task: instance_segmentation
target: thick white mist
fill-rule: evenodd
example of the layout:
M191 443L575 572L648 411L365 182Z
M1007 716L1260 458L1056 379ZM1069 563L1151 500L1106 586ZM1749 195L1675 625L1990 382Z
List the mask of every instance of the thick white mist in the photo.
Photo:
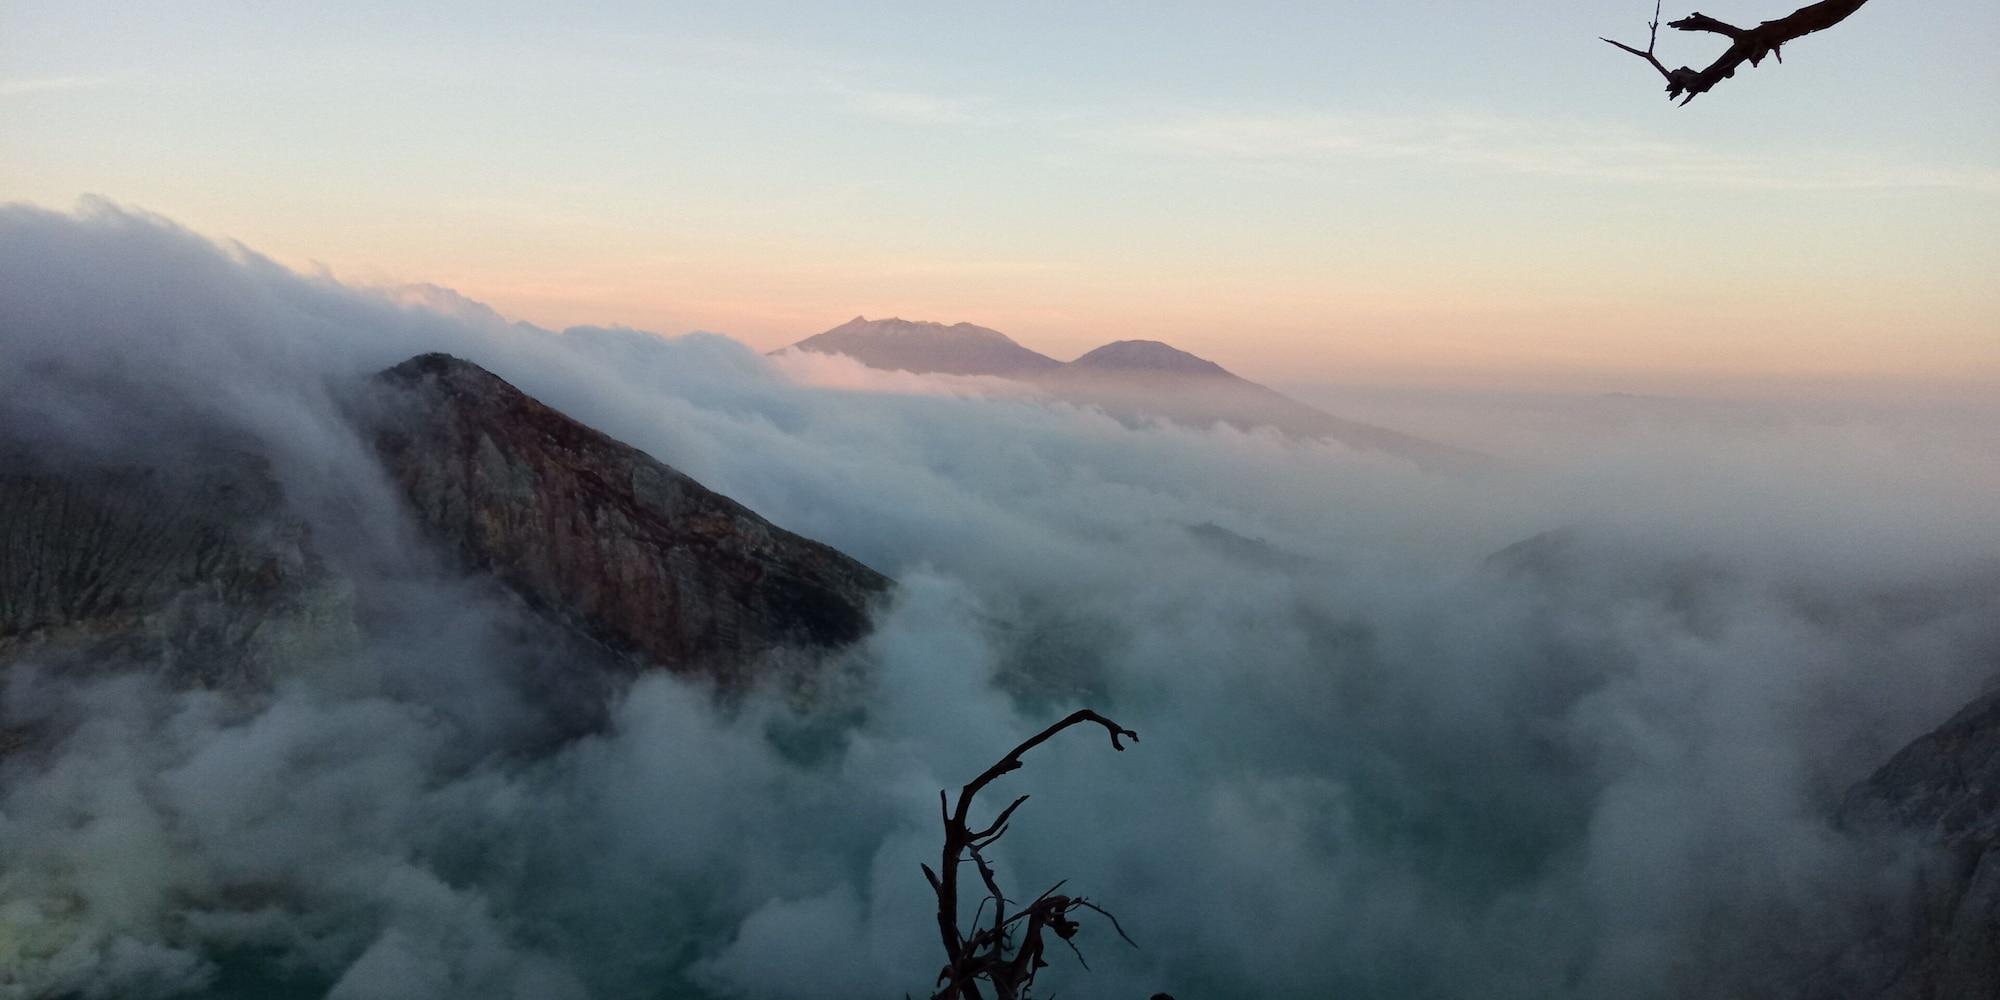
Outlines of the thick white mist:
M220 428L262 441L286 486L371 587L393 588L405 613L250 701L167 690L140 676L76 678L17 662L4 677L8 723L62 721L60 745L0 761L0 992L97 996L846 997L923 996L941 961L918 863L936 856L936 795L1067 709L1088 703L1143 734L1123 755L1081 731L1043 748L991 794L1033 793L995 857L1008 887L1030 895L1059 878L1117 911L1141 950L1086 922L1087 973L1062 954L1044 981L1066 995L1220 997L1647 997L1783 982L1894 874L1827 820L1840 791L1979 690L2000 664L2000 455L1992 438L1901 421L1648 422L1538 451L1535 463L1477 480L1438 478L1379 455L1230 429L1140 428L983 380L881 375L839 359L767 358L723 336L525 328L435 291L412 298L293 274L240 248L220 248L160 220L97 204L77 214L0 210L0 417L10 438L133 461ZM344 381L433 349L459 354L794 530L837 546L901 581L872 638L836 665L819 707L761 695L727 708L671 676L649 675L622 698L607 732L537 755L511 743L518 703L499 664L541 654L510 647L509 606L397 550L398 511L332 402ZM1550 541L1496 561L1492 553L1547 531Z

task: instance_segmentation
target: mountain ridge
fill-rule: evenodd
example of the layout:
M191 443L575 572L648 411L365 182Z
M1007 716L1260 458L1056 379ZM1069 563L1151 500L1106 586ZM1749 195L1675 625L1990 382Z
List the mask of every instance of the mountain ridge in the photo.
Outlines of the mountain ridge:
M860 316L792 346L803 350L869 359L870 366L927 373L1018 376L1060 368L1062 362L1022 346L998 331L968 323L946 324L928 321L912 321L896 317L874 320Z
M1099 408L1119 420L1139 425L1155 419L1202 428L1221 423L1247 430L1269 426L1294 437L1331 440L1350 447L1407 460L1426 470L1463 474L1484 471L1494 464L1490 456L1386 428L1335 416L1240 376L1214 362L1156 340L1130 339L1109 342L1066 362L1039 353L990 328L896 318L871 320L861 316L781 349L849 356L869 367L925 374L980 375L1024 381L1066 401Z
M408 519L415 530L400 545L424 556L395 568L328 557L343 544L320 529L332 526L287 489L258 442L212 431L167 455L99 459L0 435L0 669L25 658L67 671L103 662L152 664L172 684L235 691L263 690L287 664L350 648L382 618L380 595L406 572L441 572L519 602L536 636L568 651L558 674L534 679L548 694L592 701L567 715L587 719L626 675L653 667L739 689L773 674L791 675L868 634L874 609L894 581L834 548L784 529L640 450L573 419L472 362L433 352L419 355L349 387L342 418L367 448L365 474L381 473L397 511L370 515Z
M397 397L371 425L376 452L431 537L467 568L490 573L534 606L629 658L738 682L747 662L781 647L835 648L856 642L868 630L868 604L891 586L889 579L824 543L791 533L671 467L548 406L476 364L440 352L417 356L377 374L373 381Z
M1132 339L1115 341L1089 351L1067 364L1082 368L1116 371L1172 373L1206 376L1235 376L1220 365L1160 341Z

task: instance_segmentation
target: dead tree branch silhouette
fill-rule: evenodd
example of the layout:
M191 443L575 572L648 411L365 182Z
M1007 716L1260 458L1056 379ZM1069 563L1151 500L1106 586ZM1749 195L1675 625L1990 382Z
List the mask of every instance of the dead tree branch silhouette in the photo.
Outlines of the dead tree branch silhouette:
M1123 738L1138 742L1138 735L1091 710L1082 709L1053 724L1021 743L961 789L954 807L947 804L946 791L939 791L944 837L940 868L922 867L938 901L937 922L947 959L932 1000L984 1000L983 982L998 1000L1028 1000L1038 971L1046 965L1044 933L1052 933L1083 960L1073 941L1081 926L1070 915L1082 909L1102 915L1128 944L1134 944L1111 913L1083 897L1059 894L1065 882L1057 882L1022 909L1009 913L1009 902L983 852L1007 832L1011 818L1029 796L1021 795L982 828L972 829L967 818L975 797L993 780L1022 766L1022 756L1063 730L1087 722L1105 727L1114 750L1124 751ZM960 870L968 860L975 866L986 893L974 916L970 935L959 928ZM989 903L992 913L984 924Z
M1648 61L1666 79L1669 99L1680 98L1683 106L1731 76L1746 61L1756 68L1767 55L1782 63L1781 45L1838 24L1864 5L1868 0L1821 0L1801 8L1784 17L1764 22L1752 28L1740 28L1697 12L1667 25L1680 31L1717 33L1732 40L1728 50L1700 72L1685 66L1670 70L1655 56L1661 3L1656 0L1656 10L1650 25L1649 42L1644 50L1605 37L1600 40Z

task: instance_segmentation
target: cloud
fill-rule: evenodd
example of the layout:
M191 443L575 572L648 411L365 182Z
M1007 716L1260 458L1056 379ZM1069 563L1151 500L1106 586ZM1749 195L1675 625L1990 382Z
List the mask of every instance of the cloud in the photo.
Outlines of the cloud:
M0 966L24 995L250 990L281 979L305 996L877 997L924 990L941 962L919 864L937 851L936 796L1069 707L1089 702L1145 736L1121 755L1088 738L1051 742L993 792L1034 794L994 856L1007 885L1031 893L1060 878L1115 910L1142 949L1087 924L1090 973L1059 957L1046 984L1065 993L1264 997L1673 995L1796 972L1878 888L1875 847L1833 830L1827 815L1841 790L1977 691L2000 660L1995 427L1825 421L1640 426L1552 447L1539 467L1467 485L1362 452L1223 428L1127 427L1098 413L962 380L866 373L841 359L762 356L723 336L525 328L443 292L350 289L100 201L70 215L17 206L0 215L0 429L47 447L133 461L219 429L259 443L336 557L350 560L372 613L355 641L301 662L262 700L170 689L138 675L62 673L27 656L7 668L3 722L63 735L43 751L0 760ZM808 707L768 691L728 704L664 674L644 677L613 708L607 729L548 752L523 748L518 609L400 549L396 508L331 399L343 382L427 349L453 351L770 516L898 576L898 599ZM1259 561L1187 529L1211 523L1304 559ZM1495 550L1567 526L1495 563Z
M789 379L801 385L854 391L961 398L1006 398L1047 401L1046 393L1028 384L998 377L915 373L872 368L846 355L827 354L788 348L769 355L772 364Z
M868 117L900 124L927 126L959 125L974 122L978 118L972 102L929 94L907 91L860 89L837 85L835 91L850 111Z
M1155 153L1209 161L1303 168L1357 161L1415 161L1518 174L1667 185L1768 190L1841 191L1879 189L1934 188L1986 193L2000 192L2000 171L1985 167L1939 166L1838 151L1809 158L1805 169L1796 153L1782 158L1724 151L1655 138L1622 123L1533 121L1483 113L1444 113L1398 116L1309 112L1265 114L1226 112L1166 115L1115 130L1128 143Z
M43 78L0 80L0 97L8 97L96 88L111 85L114 78L98 76L59 76Z
M834 56L820 49L735 37L710 35L677 37L667 42L677 61L711 70L718 85L741 86L745 77L756 80L758 86L831 103L839 112L894 124L925 127L965 125L991 120L989 102L968 97L936 93L893 83L885 85L881 63Z

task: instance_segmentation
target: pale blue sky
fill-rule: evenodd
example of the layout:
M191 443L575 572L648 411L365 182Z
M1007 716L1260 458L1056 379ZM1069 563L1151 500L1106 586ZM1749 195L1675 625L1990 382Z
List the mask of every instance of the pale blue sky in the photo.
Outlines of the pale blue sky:
M1115 337L1159 336L1259 375L1513 379L1632 374L2000 377L2000 68L2000 10L1989 0L1873 1L1852 19L1681 109L1667 104L1649 67L1594 40L1599 33L1643 43L1643 3L1006 4L552 4L0 3L0 197L61 206L92 192L356 281L438 281L540 323L622 322L659 330L718 329L772 347L861 313L983 322L1060 356ZM1704 3L1703 12L1745 23L1784 13L1791 1ZM1667 32L1662 56L1703 65L1719 48L1711 39Z

